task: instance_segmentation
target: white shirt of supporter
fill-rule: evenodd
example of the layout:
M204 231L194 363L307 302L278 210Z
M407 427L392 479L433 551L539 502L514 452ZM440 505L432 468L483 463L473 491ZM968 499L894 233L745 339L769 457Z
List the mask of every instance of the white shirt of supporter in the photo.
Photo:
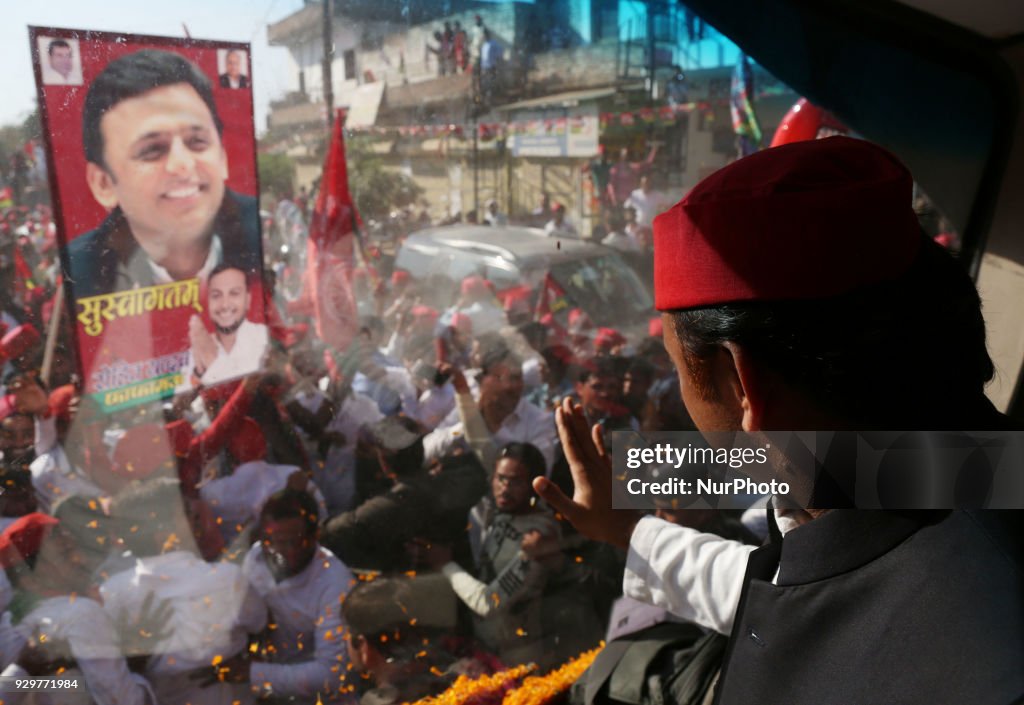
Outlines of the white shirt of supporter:
M543 358L534 354L524 360L521 367L523 376L524 392L529 392L543 384L543 377L542 370Z
M552 237L559 238L579 238L578 232L574 226L566 219L559 225L553 219L545 225L544 230L546 236L550 238Z
M301 378L292 388L284 400L286 405L291 402L295 402L315 416L327 399L326 395L309 379ZM298 424L293 427L309 457L314 459L319 457L318 442Z
M415 413L418 401L418 390L413 382L410 372L403 366L384 366L384 376L377 382L388 387L397 393L401 399L402 409L405 413L411 415Z
M13 587L8 579L5 571L0 570L0 613L5 611L12 600L14 592ZM0 667L6 665L0 657Z
M34 446L36 457L42 456L58 444L58 436L55 416L45 417L45 418L37 416L34 419Z
M637 188L631 192L624 204L625 207L633 207L636 211L636 221L640 226L649 227L652 225L654 217L659 214L663 208L665 200L663 195L654 191L647 191Z
M603 245L627 252L639 252L641 248L639 245L630 235L623 231L613 231L601 241Z
M349 698L340 692L355 675L355 671L349 671L345 638L346 628L341 611L342 600L355 584L355 578L343 562L327 549L320 547L309 565L299 574L277 582L265 562L262 545L256 542L245 557L242 569L250 584L265 602L270 612L270 621L277 626L270 632L270 642L274 649L273 662L253 662L250 671L250 681L254 692L264 697L271 695L304 698L311 702L318 696L325 702L339 702Z
M353 508L356 500L355 467L355 450L360 430L365 426L373 424L384 418L376 402L372 399L350 388L334 418L327 424L326 432L340 433L345 439L345 445L332 445L328 450L322 467L315 467L313 473L314 481L324 495L330 517Z
M214 479L202 485L199 489L200 497L209 504L214 514L220 521L221 530L228 542L250 524L256 521L263 506L271 495L285 488L289 477L300 470L298 466L269 464L262 459L238 465L230 475ZM317 501L321 522L327 518L327 510L322 494L312 482L307 487Z
M119 648L115 629L103 607L94 600L79 596L59 596L42 600L16 625L11 625L9 612L4 614L0 627L3 632L4 658L8 661L14 659L32 636L38 633L46 636L49 642L65 642L78 667L61 673L60 679L78 679L78 689L59 692L38 693L32 702L36 705L83 705L95 703L99 705L155 705L156 701L146 679L130 672ZM7 665L1 676L13 678L28 678L29 674L13 662ZM6 705L20 703L25 694L5 690L2 702Z
M175 551L163 555L137 559L134 568L111 577L100 588L105 608L114 622L123 616L133 620L137 617L148 594L153 593L156 601L167 600L171 606L173 631L168 638L157 644L147 666L146 675L153 687L159 705L247 705L255 701L248 685L217 683L203 688L186 675L197 669L210 669L215 656L227 658L237 654L247 647L249 635L261 632L266 625L266 606L246 580L240 566L228 562L207 563L191 552Z
M440 386L431 385L419 399L417 411L415 418L426 428L432 430L438 427L456 406L456 396L454 388L450 381Z
M509 324L504 309L492 301L476 301L458 310L469 317L472 323L473 336L478 336L485 333L498 331Z
M269 340L269 328L265 325L244 319L237 330L234 344L230 352L225 349L217 336L213 336L217 349L217 355L199 379L204 386L210 386L256 372L260 370L267 351ZM190 351L187 365L183 372L183 381L178 390L186 390L192 387L192 378L194 374L195 362Z
M47 453L36 458L30 466L33 484L39 503L39 511L48 513L57 500L70 495L78 495L91 498L101 497L105 494L85 473L73 467L62 447L55 444Z
M748 557L756 547L647 516L639 521L631 537L623 583L623 591L625 595L649 604L664 608L674 615L728 636L739 604ZM798 517L799 510L774 507L776 524L783 535L802 524Z
M25 644L25 638L13 622L13 616L11 612L6 610L6 605L0 617L0 672L12 665L19 655ZM12 595L8 595L7 603L9 604Z
M511 442L528 442L537 447L544 456L549 472L554 460L557 437L553 414L542 410L525 399L521 397L514 410L503 422L500 428L492 435L495 445L499 448ZM425 456L428 461L446 456L464 434L463 422L459 421L451 425L439 428L424 437Z

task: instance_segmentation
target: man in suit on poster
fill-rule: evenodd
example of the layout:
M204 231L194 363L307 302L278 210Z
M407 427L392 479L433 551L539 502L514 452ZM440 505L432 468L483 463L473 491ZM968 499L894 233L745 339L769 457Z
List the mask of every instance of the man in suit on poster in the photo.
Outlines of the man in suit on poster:
M247 76L241 72L244 60L244 53L240 50L232 49L227 52L225 59L225 73L220 75L219 79L220 87L225 88L239 89L249 87L249 81Z
M224 186L228 175L228 158L221 139L223 125L217 112L209 79L198 67L177 53L147 49L117 58L108 64L90 85L83 111L83 144L87 163L86 180L94 198L110 212L98 227L73 239L69 245L66 275L76 299L195 278L203 281L220 262L232 262L252 277L262 269L257 199L231 192Z

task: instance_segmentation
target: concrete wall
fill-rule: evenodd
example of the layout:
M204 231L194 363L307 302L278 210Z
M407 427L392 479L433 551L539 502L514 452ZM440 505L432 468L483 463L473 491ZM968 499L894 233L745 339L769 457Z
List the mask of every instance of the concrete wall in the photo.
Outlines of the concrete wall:
M545 92L577 90L582 88L612 84L616 78L616 59L619 43L614 39L607 39L588 45L536 54L531 59L527 76L530 84L531 94L541 95Z

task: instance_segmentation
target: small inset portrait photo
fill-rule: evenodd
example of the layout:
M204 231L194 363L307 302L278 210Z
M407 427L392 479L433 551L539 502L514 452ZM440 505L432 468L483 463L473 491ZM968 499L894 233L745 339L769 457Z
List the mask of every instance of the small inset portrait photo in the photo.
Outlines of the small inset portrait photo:
M43 36L39 36L37 39L43 85L58 85L77 86L82 85L83 81L78 39Z
M246 51L239 49L218 49L218 58L219 85L223 88L238 89L250 88L250 83L248 75L248 57Z

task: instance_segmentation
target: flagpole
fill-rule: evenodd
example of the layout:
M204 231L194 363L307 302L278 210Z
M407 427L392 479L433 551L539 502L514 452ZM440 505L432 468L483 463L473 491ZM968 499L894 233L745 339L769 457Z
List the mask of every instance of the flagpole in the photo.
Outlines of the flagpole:
M474 203L474 209L476 213L478 223L482 222L479 201L479 159L478 136L479 131L477 111L474 108L473 117L473 181Z
M334 118L334 102L332 68L334 56L332 0L323 0L323 32L322 36L324 57L323 62L323 93L326 111L328 129L332 127Z
M58 286L48 327L41 370L40 378L44 385L48 385L53 365L59 332L60 322L63 315L64 299L64 284L63 279Z

